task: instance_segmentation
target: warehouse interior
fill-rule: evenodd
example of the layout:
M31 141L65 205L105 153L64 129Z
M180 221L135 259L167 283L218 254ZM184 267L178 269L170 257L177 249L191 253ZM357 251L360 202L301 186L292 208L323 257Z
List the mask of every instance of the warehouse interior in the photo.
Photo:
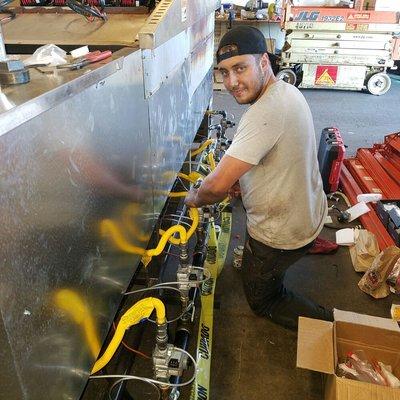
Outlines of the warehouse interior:
M241 400L282 399L339 400L400 400L400 6L393 0L0 0L0 306L0 400ZM271 89L279 86L295 97L303 112L286 109L273 115L268 122L298 118L293 130L306 140L293 140L280 154L300 154L308 159L308 167L299 171L296 157L288 156L284 174L294 172L310 185L308 199L323 198L327 215L314 210L313 219L321 218L319 232L296 247L281 247L268 239L251 239L270 251L288 254L305 244L308 252L286 269L280 292L292 291L334 312L333 318L319 319L293 310L295 328L278 325L271 313L260 317L251 309L246 283L250 253L258 260L250 241L253 213L261 213L260 231L274 216L263 202L254 212L249 201L251 172L273 159L279 146L278 140L258 162L248 162L240 155L231 165L254 109ZM255 98L244 102L232 87L232 75L243 84L232 59L255 63L267 57L266 79ZM262 37L261 50L241 52L241 42L219 44L233 32L246 32ZM281 190L290 193L291 204L285 203L286 221L293 221L306 188L301 185ZM267 146L274 134L265 122L259 146ZM308 231L306 224L292 227L303 240ZM308 130L300 130L309 109L312 120ZM318 171L317 178L307 181L309 165ZM272 192L273 183L265 179L263 193ZM261 275L276 268L264 261ZM227 166L246 168L238 177ZM282 225L275 234L284 235L288 227ZM227 178L237 177L220 192Z

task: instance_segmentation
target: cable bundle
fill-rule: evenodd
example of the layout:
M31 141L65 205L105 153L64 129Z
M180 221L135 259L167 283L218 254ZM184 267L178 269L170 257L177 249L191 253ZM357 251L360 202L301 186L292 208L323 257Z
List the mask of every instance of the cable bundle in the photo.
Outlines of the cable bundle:
M78 0L66 0L66 5L75 12L79 14L84 16L90 22L94 20L94 18L99 18L105 21L107 20L107 16L105 12L101 8L101 10L94 5L87 4ZM100 4L103 9L104 5L104 2L100 0ZM89 0L92 1L99 1L97 0Z

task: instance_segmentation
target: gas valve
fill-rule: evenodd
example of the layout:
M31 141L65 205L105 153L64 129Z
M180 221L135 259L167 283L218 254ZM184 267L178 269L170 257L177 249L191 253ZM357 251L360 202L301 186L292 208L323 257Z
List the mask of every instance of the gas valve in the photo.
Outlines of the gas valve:
M168 382L171 376L182 376L184 370L188 369L188 361L187 357L183 352L176 348L172 344L168 344L166 349L162 350L157 345L153 353L153 364L155 377L156 379Z
M178 286L179 290L183 291L187 291L191 288L199 287L200 283L203 279L203 272L202 270L189 265L190 266L180 266L177 271L177 281L179 282Z

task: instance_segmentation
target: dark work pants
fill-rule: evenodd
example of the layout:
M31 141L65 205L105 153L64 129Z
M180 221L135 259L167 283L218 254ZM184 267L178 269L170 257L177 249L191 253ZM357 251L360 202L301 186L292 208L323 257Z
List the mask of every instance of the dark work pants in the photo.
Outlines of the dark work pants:
M294 293L285 288L284 283L284 279L287 269L303 256L306 254L312 243L296 250L281 250L270 247L253 239L247 233L242 264L242 276L245 294L248 302L255 314L269 318L276 323L291 329L296 329L298 324L298 317L301 316L325 320L333 320L333 316L332 311L326 309L316 304L310 300Z

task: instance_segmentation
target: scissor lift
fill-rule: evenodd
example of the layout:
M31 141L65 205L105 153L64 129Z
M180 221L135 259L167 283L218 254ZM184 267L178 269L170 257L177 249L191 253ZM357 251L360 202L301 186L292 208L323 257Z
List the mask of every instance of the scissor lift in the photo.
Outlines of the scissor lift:
M362 10L363 2L359 2L359 9L345 8L311 7L294 7L289 4L286 5L282 26L286 33L286 42L282 52L278 77L302 88L321 88L355 90L366 90L375 95L384 95L390 88L392 82L386 70L394 67L394 61L399 58L399 38L393 36L400 31L399 14L395 12Z

